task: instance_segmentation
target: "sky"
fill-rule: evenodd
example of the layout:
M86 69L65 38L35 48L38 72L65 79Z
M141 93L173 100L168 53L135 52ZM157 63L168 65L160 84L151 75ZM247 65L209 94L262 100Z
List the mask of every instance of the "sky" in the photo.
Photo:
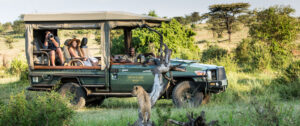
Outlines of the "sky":
M216 4L226 3L243 2L249 3L251 5L250 9L259 8L266 8L270 6L277 5L289 5L297 11L292 15L296 16L300 16L300 0L0 0L0 22L3 23L7 22L11 22L17 19L21 14L44 13L59 13L82 12L110 11L121 11L130 12L138 14L147 14L150 10L154 10L161 17L168 16L166 17L183 16L189 14L196 11L202 14L208 12L209 5Z

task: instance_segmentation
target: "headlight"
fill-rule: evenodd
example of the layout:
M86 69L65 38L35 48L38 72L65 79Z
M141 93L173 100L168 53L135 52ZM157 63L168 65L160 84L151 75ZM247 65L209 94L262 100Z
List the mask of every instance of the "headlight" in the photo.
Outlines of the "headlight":
M212 75L211 71L207 71L207 78L208 80L212 80Z
M39 82L39 77L32 77L32 82L37 83Z
M204 71L194 71L196 75L200 76L205 75L206 75L206 72Z
M211 71L207 71L207 74L206 71L194 71L195 74L199 76L207 75L207 78L208 80L212 80L212 72Z

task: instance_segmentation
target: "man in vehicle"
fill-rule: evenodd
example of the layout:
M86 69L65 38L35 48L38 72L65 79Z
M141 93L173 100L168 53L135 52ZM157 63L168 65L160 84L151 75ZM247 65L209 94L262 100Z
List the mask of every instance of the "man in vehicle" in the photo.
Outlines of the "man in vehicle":
M138 62L138 59L139 55L136 55L135 50L135 48L131 47L129 50L129 51L128 55L124 55L121 59L120 62L123 63L134 63Z
M59 55L58 56L60 60L61 65L65 64L64 63L64 60L62 51L60 47L60 41L58 37L53 35L54 34L49 31L46 31L45 36L44 47L45 49L49 49L51 50L50 53L50 61L52 65L52 66L56 66L55 63L55 55Z

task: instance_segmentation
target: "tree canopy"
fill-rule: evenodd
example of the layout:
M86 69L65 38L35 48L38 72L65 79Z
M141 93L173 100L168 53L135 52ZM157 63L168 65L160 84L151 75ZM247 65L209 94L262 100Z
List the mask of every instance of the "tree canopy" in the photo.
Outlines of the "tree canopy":
M245 13L250 5L247 3L233 3L231 4L217 4L209 6L210 13L209 11L209 14L208 12L206 17L209 18L208 23L214 24L213 25L212 27L218 26L219 30L219 31L224 30L226 30L228 34L228 40L231 41L231 34L237 30L236 28L237 26L237 16L241 14L241 13ZM218 22L216 23L213 21L217 20Z
M161 27L155 29L160 32L163 36L164 43L166 43L167 44L169 48L173 50L172 55L173 58L191 59L198 60L200 59L200 51L198 47L194 43L194 35L196 34L192 29L182 25L177 21L173 19L168 23L162 23ZM142 53L148 53L150 52L157 53L159 48L159 37L156 33L152 32L145 28L140 28L142 29L136 29L132 31L132 46L136 48L137 52ZM124 35L119 35L118 37L114 37L112 40L112 54L116 54L123 53L125 52L124 43Z

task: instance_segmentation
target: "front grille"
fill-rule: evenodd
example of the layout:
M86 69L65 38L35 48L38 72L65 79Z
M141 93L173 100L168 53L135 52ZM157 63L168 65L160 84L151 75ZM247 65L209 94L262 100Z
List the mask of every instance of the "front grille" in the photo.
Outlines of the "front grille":
M227 78L226 75L224 67L219 67L218 70L218 80L225 80Z

